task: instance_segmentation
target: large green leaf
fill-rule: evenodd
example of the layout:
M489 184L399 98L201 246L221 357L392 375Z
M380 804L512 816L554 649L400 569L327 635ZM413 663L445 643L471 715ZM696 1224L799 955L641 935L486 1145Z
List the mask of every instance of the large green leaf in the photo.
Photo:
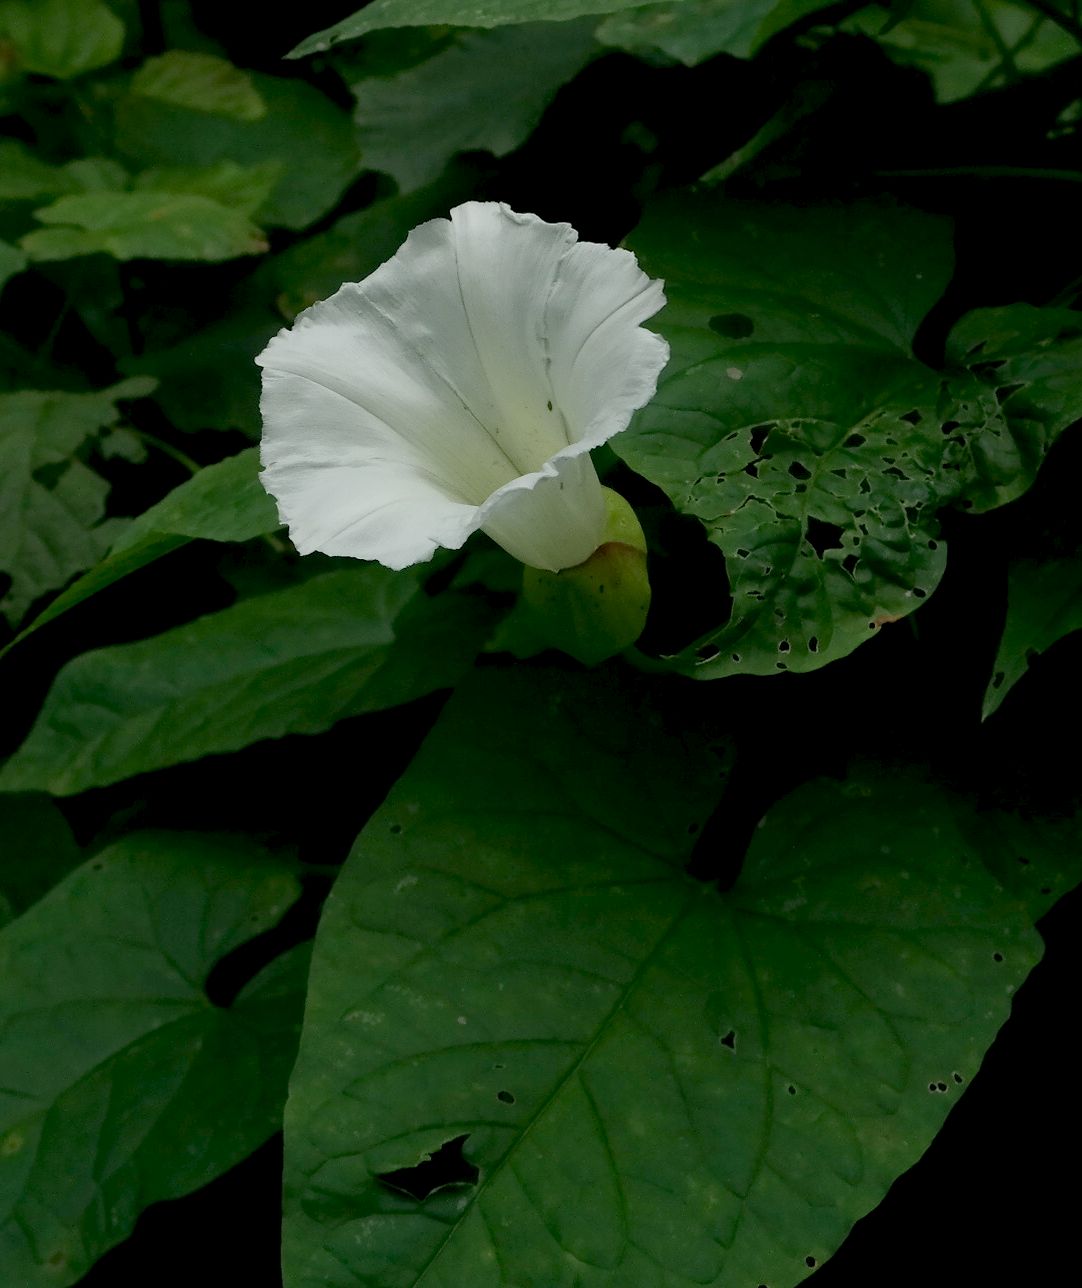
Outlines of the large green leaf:
M1016 82L1020 74L1036 74L1077 53L1077 45L1070 34L1022 0L910 0L899 10L889 3L868 5L846 20L844 29L874 37L892 59L904 66L917 66L929 74L940 102L951 102L977 92Z
M279 959L248 984L228 1009L212 1004L203 990L210 970L223 955L274 924L299 891L289 869L248 845L206 836L147 834L119 841L87 862L0 934L0 1158L0 1279L14 1288L73 1284L99 1255L129 1234L140 1211L152 1202L185 1194L233 1166L276 1130L295 1046L306 964L301 951Z
M122 261L138 258L215 261L264 252L268 246L262 234L241 209L225 205L200 193L164 191L105 191L69 194L34 212L37 219L49 226L26 234L19 243L32 260L47 261L104 253Z
M61 796L209 754L236 750L260 739L322 731L339 719L403 703L453 683L472 660L492 622L481 600L454 594L430 600L421 589L418 572L392 573L377 565L367 564L314 577L298 586L262 595L144 641L101 649L79 656L61 670L26 741L0 771L0 791L46 790Z
M1027 671L1032 659L1068 634L1082 629L1082 555L1041 562L1018 560L1009 567L1007 617L983 703L984 719L996 711L1008 693Z
M464 3L453 0L375 0L362 10L303 41L289 56L297 57L325 50L336 44L382 28L451 24L463 27L493 28L511 24L564 21L584 16L612 13L644 6L652 0L468 0Z
M252 73L251 82L267 110L259 119L239 119L132 93L121 97L116 108L116 143L122 154L136 165L202 167L226 160L249 167L276 162L281 177L258 213L260 224L301 229L330 211L361 168L350 114L306 82Z
M505 1288L513 1284L631 1288L795 1284L828 1255L925 1148L979 1063L1040 948L1025 908L994 881L954 821L954 806L933 788L812 783L779 805L760 826L735 889L724 896L684 875L690 834L717 792L717 767L691 739L597 680L534 672L485 673L455 695L421 753L363 832L328 902L318 935L301 1046L286 1113L285 1277L288 1288Z
M656 322L673 349L656 398L611 445L630 465L664 488L677 508L700 518L725 555L732 599L730 620L682 650L672 664L702 678L816 668L851 651L880 627L910 612L936 587L945 562L933 512L961 488L960 471L945 469L939 378L910 354L916 327L944 287L951 265L949 228L938 219L886 205L800 209L735 202L707 194L658 202L630 241L649 273L664 278L669 303Z
M119 419L118 401L145 396L155 383L145 377L137 377L96 393L82 394L24 390L0 395L0 571L9 574L12 583L2 601L3 613L15 624L36 597L59 586L102 556L116 535L114 525L102 521L108 485L75 456L84 443Z
M27 795L0 796L0 927L34 903L81 861L82 854L63 816L55 804L44 795Z
M68 79L111 63L121 54L125 33L124 25L102 0L0 0L0 40L11 49L5 56L20 70L61 79Z
M633 53L658 51L691 67L720 53L749 58L774 35L799 18L826 7L825 0L672 0L668 3L633 8L618 13L602 22L597 30L598 40Z
M259 481L258 449L252 448L200 471L125 527L105 558L61 593L21 632L14 644L88 598L193 539L240 543L273 532L279 525L276 508Z
M451 157L460 152L482 149L500 157L524 143L558 89L600 51L588 22L526 24L487 32L465 31L425 62L388 77L368 77L352 87L357 98L356 121L364 165L391 174L404 193L437 179Z
M131 81L131 94L244 121L256 121L266 115L267 106L249 73L213 54L174 49L141 64Z

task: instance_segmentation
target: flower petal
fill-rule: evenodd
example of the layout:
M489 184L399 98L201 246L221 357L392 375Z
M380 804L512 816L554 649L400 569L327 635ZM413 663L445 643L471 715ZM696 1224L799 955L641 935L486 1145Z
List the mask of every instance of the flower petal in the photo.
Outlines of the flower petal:
M630 253L578 240L573 229L491 203L468 203L414 230L398 253L361 283L344 285L332 298L310 308L271 342L257 360L264 369L264 478L299 549L374 558L395 567L429 558L436 544L457 548L478 526L531 566L556 569L588 559L604 519L599 483L584 453L626 427L632 413L651 396L668 353L665 342L638 325L664 304L661 284L648 280Z

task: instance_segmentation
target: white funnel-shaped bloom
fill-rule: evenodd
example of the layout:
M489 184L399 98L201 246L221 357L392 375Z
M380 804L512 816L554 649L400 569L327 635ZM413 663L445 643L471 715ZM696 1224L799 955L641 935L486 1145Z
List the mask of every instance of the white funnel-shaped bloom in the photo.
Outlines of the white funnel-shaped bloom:
M588 452L621 431L655 392L657 378L669 355L666 342L640 325L664 305L663 284L644 275L631 252L578 241L574 229L494 204L470 202L413 230L399 252L362 282L343 285L332 297L304 311L263 350L263 479L298 550L373 559L395 570L427 560L438 547L457 549L479 528L525 565L555 571L586 561L603 539L606 505Z

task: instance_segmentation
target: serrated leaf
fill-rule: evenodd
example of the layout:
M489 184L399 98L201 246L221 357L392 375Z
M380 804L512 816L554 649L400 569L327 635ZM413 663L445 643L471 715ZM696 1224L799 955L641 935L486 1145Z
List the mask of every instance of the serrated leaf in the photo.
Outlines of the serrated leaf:
M892 20L885 5L871 5L845 20L842 29L873 37L899 65L919 67L930 76L939 102L951 102L985 90L1012 83L1021 74L1038 74L1077 53L1077 46L1071 35L1028 5L1007 0L914 0L899 20Z
M267 105L249 73L232 65L225 59L209 53L172 49L143 63L132 78L131 91L134 95L243 121L258 121L266 115Z
M593 38L590 22L526 24L488 32L464 31L427 61L389 77L367 78L352 86L357 102L355 117L364 166L391 174L401 191L410 192L438 178L448 161L457 153L478 150L502 156L524 143L559 88L577 74L600 50Z
M297 896L299 886L287 867L242 841L182 834L146 834L127 837L99 853L0 933L0 1020L6 1037L0 1048L0 1278L12 1286L71 1285L107 1249L127 1236L144 1206L191 1191L234 1165L265 1140L278 1124L304 987L303 952L279 959L253 980L227 1009L211 1004L203 989L212 966L226 953L273 924Z
M119 57L123 46L125 29L119 18L100 0L0 0L0 39L6 38L13 49L13 62L19 70L60 79L68 79L109 64Z
M1012 562L1008 571L1007 616L993 667L993 673L984 696L982 718L987 718L996 711L1012 688L1025 674L1033 658L1048 649L1063 637L1082 628L1082 554L1043 562L1021 560Z
M251 80L268 110L260 120L240 120L131 94L120 98L116 107L116 144L121 153L137 166L203 167L227 160L246 167L275 163L281 167L279 181L259 212L260 224L300 230L330 211L361 168L350 114L305 82L253 74Z
M29 795L0 796L0 926L22 913L71 871L83 858L65 819L55 804L45 796Z
M629 1288L795 1284L827 1256L928 1144L1007 1015L1010 996L1040 954L1026 911L984 869L954 822L953 804L934 788L816 782L783 801L760 826L735 889L724 895L685 876L690 826L711 806L717 765L633 700L596 680L534 672L482 673L454 696L422 751L362 834L326 906L316 945L300 1052L286 1112L286 1288L501 1288L522 1283ZM431 1191L424 1162L438 1152L456 1167Z
M946 469L944 438L937 415L941 381L911 355L911 337L950 276L949 230L940 220L887 205L793 209L712 197L678 197L656 204L630 240L649 274L665 279L668 304L656 323L673 348L655 398L611 445L630 465L664 488L678 510L697 516L725 555L732 602L729 620L676 654L671 664L700 678L810 670L849 653L882 626L912 612L937 585L946 559L933 514L961 486L959 472Z
M272 532L280 526L275 505L260 483L258 449L252 448L200 471L126 526L103 560L54 599L17 637L16 643L76 605L141 568L194 539L240 543Z
M603 21L597 29L597 39L603 43L637 54L659 51L688 66L694 66L722 52L748 59L774 35L799 18L825 7L824 0L676 0L674 2L631 8Z
M483 602L450 594L431 601L422 593L417 572L395 574L375 564L319 575L299 585L253 598L148 640L97 650L76 658L61 670L26 741L0 771L0 791L46 790L62 796L213 753L233 751L261 739L321 731L343 718L398 705L453 683L472 660L492 622Z
M218 261L266 251L267 244L262 232L238 209L233 209L202 195L155 191L122 192L101 191L67 195L34 213L37 220L51 226L25 235L19 243L32 260L48 261L98 253L108 254L119 260L146 259Z
M588 15L606 14L641 7L651 0L468 0L467 4L453 0L375 0L362 10L303 41L288 56L299 57L323 51L335 45L384 28L400 27L454 25L462 27L493 28L511 24L564 21Z
M88 439L119 419L118 401L145 396L155 382L139 376L97 393L85 394L23 390L0 395L0 571L10 574L12 584L3 599L3 613L15 624L36 597L58 587L101 557L115 538L111 525L102 523L107 485L74 455Z

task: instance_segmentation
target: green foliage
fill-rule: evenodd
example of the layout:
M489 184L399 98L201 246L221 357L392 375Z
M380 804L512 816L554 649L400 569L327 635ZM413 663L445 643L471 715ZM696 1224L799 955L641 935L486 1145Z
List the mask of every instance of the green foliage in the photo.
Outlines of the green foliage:
M395 574L373 564L319 575L299 585L248 600L151 639L83 654L62 670L28 739L0 771L0 791L46 790L61 796L209 754L235 750L263 738L319 731L345 717L400 704L453 683L472 660L490 621L483 607L462 599L447 617L429 609L415 573ZM449 643L437 646L436 632L445 627L451 631Z
M230 1007L212 1005L203 989L213 964L259 931L271 927L296 897L299 887L287 867L249 845L207 836L145 833L131 836L99 852L0 934L0 1018L5 1036L0 1048L0 1209L3 1213L0 1261L9 1284L72 1285L102 1252L129 1234L142 1207L202 1185L245 1156L273 1132L293 1055L306 963L299 952L274 962L244 988Z
M409 192L437 179L450 158L460 151L483 150L502 157L525 141L560 86L571 79L599 51L592 34L592 23L524 24L488 32L463 32L424 62L386 78L366 78L354 86L359 141L365 166L391 174L401 191Z
M1041 563L1021 559L1010 566L1009 575L1006 620L983 705L985 719L995 712L1013 687L1025 674L1032 660L1065 636L1082 628L1082 557L1076 555Z
M0 290L8 279L18 274L25 268L27 261L25 254L20 249L0 240Z
M258 121L267 114L267 106L250 74L211 54L181 50L171 50L143 63L132 79L130 92L134 95L243 121Z
M891 57L904 66L916 66L930 75L938 100L951 102L992 87L1017 80L1020 74L1037 74L1077 53L1077 44L1068 32L1021 0L915 0L905 4L900 14L892 13L889 5L871 5L861 9L844 24L850 30L874 37Z
M66 80L112 63L121 54L125 33L124 25L102 0L0 0L0 41L10 44L10 59L18 71Z
M31 259L47 261L105 252L120 260L140 258L199 260L212 262L265 251L268 245L259 231L240 210L231 209L203 195L165 191L116 192L92 192L65 196L34 213L37 219L49 226L22 237L21 245Z
M1028 914L992 877L954 823L951 802L932 787L812 783L778 806L757 834L736 888L722 896L684 876L688 825L709 810L717 790L717 764L692 734L676 735L630 693L552 675L490 673L456 695L417 759L365 830L330 900L317 940L304 1030L287 1113L285 1272L288 1288L478 1284L569 1283L569 1259L594 1266L599 1284L681 1284L766 1283L788 1288L828 1254L932 1137L1006 1015L1009 996L1040 954ZM470 1171L428 1196L411 1192L410 1169L456 1141Z
M0 795L0 834L4 838L0 853L0 928L24 911L45 894L82 860L82 854L64 818L54 803L46 795Z
M36 597L58 587L103 555L117 534L115 525L103 520L108 484L77 455L103 430L115 424L120 416L118 402L147 395L155 382L140 376L93 394L21 390L0 395L0 569L12 579L0 606L10 622L16 624Z
M115 110L115 145L123 157L135 166L209 166L224 160L246 167L273 163L280 167L279 181L258 213L260 224L301 230L330 211L359 171L358 149L349 115L318 90L303 82L251 73L246 79L267 110L259 116L225 115L173 99L149 98L133 89L118 99Z
M744 58L752 56L774 35L799 18L825 7L824 0L674 0L668 3L622 9L597 27L597 37L601 42L641 55L662 54L691 67L722 52Z

